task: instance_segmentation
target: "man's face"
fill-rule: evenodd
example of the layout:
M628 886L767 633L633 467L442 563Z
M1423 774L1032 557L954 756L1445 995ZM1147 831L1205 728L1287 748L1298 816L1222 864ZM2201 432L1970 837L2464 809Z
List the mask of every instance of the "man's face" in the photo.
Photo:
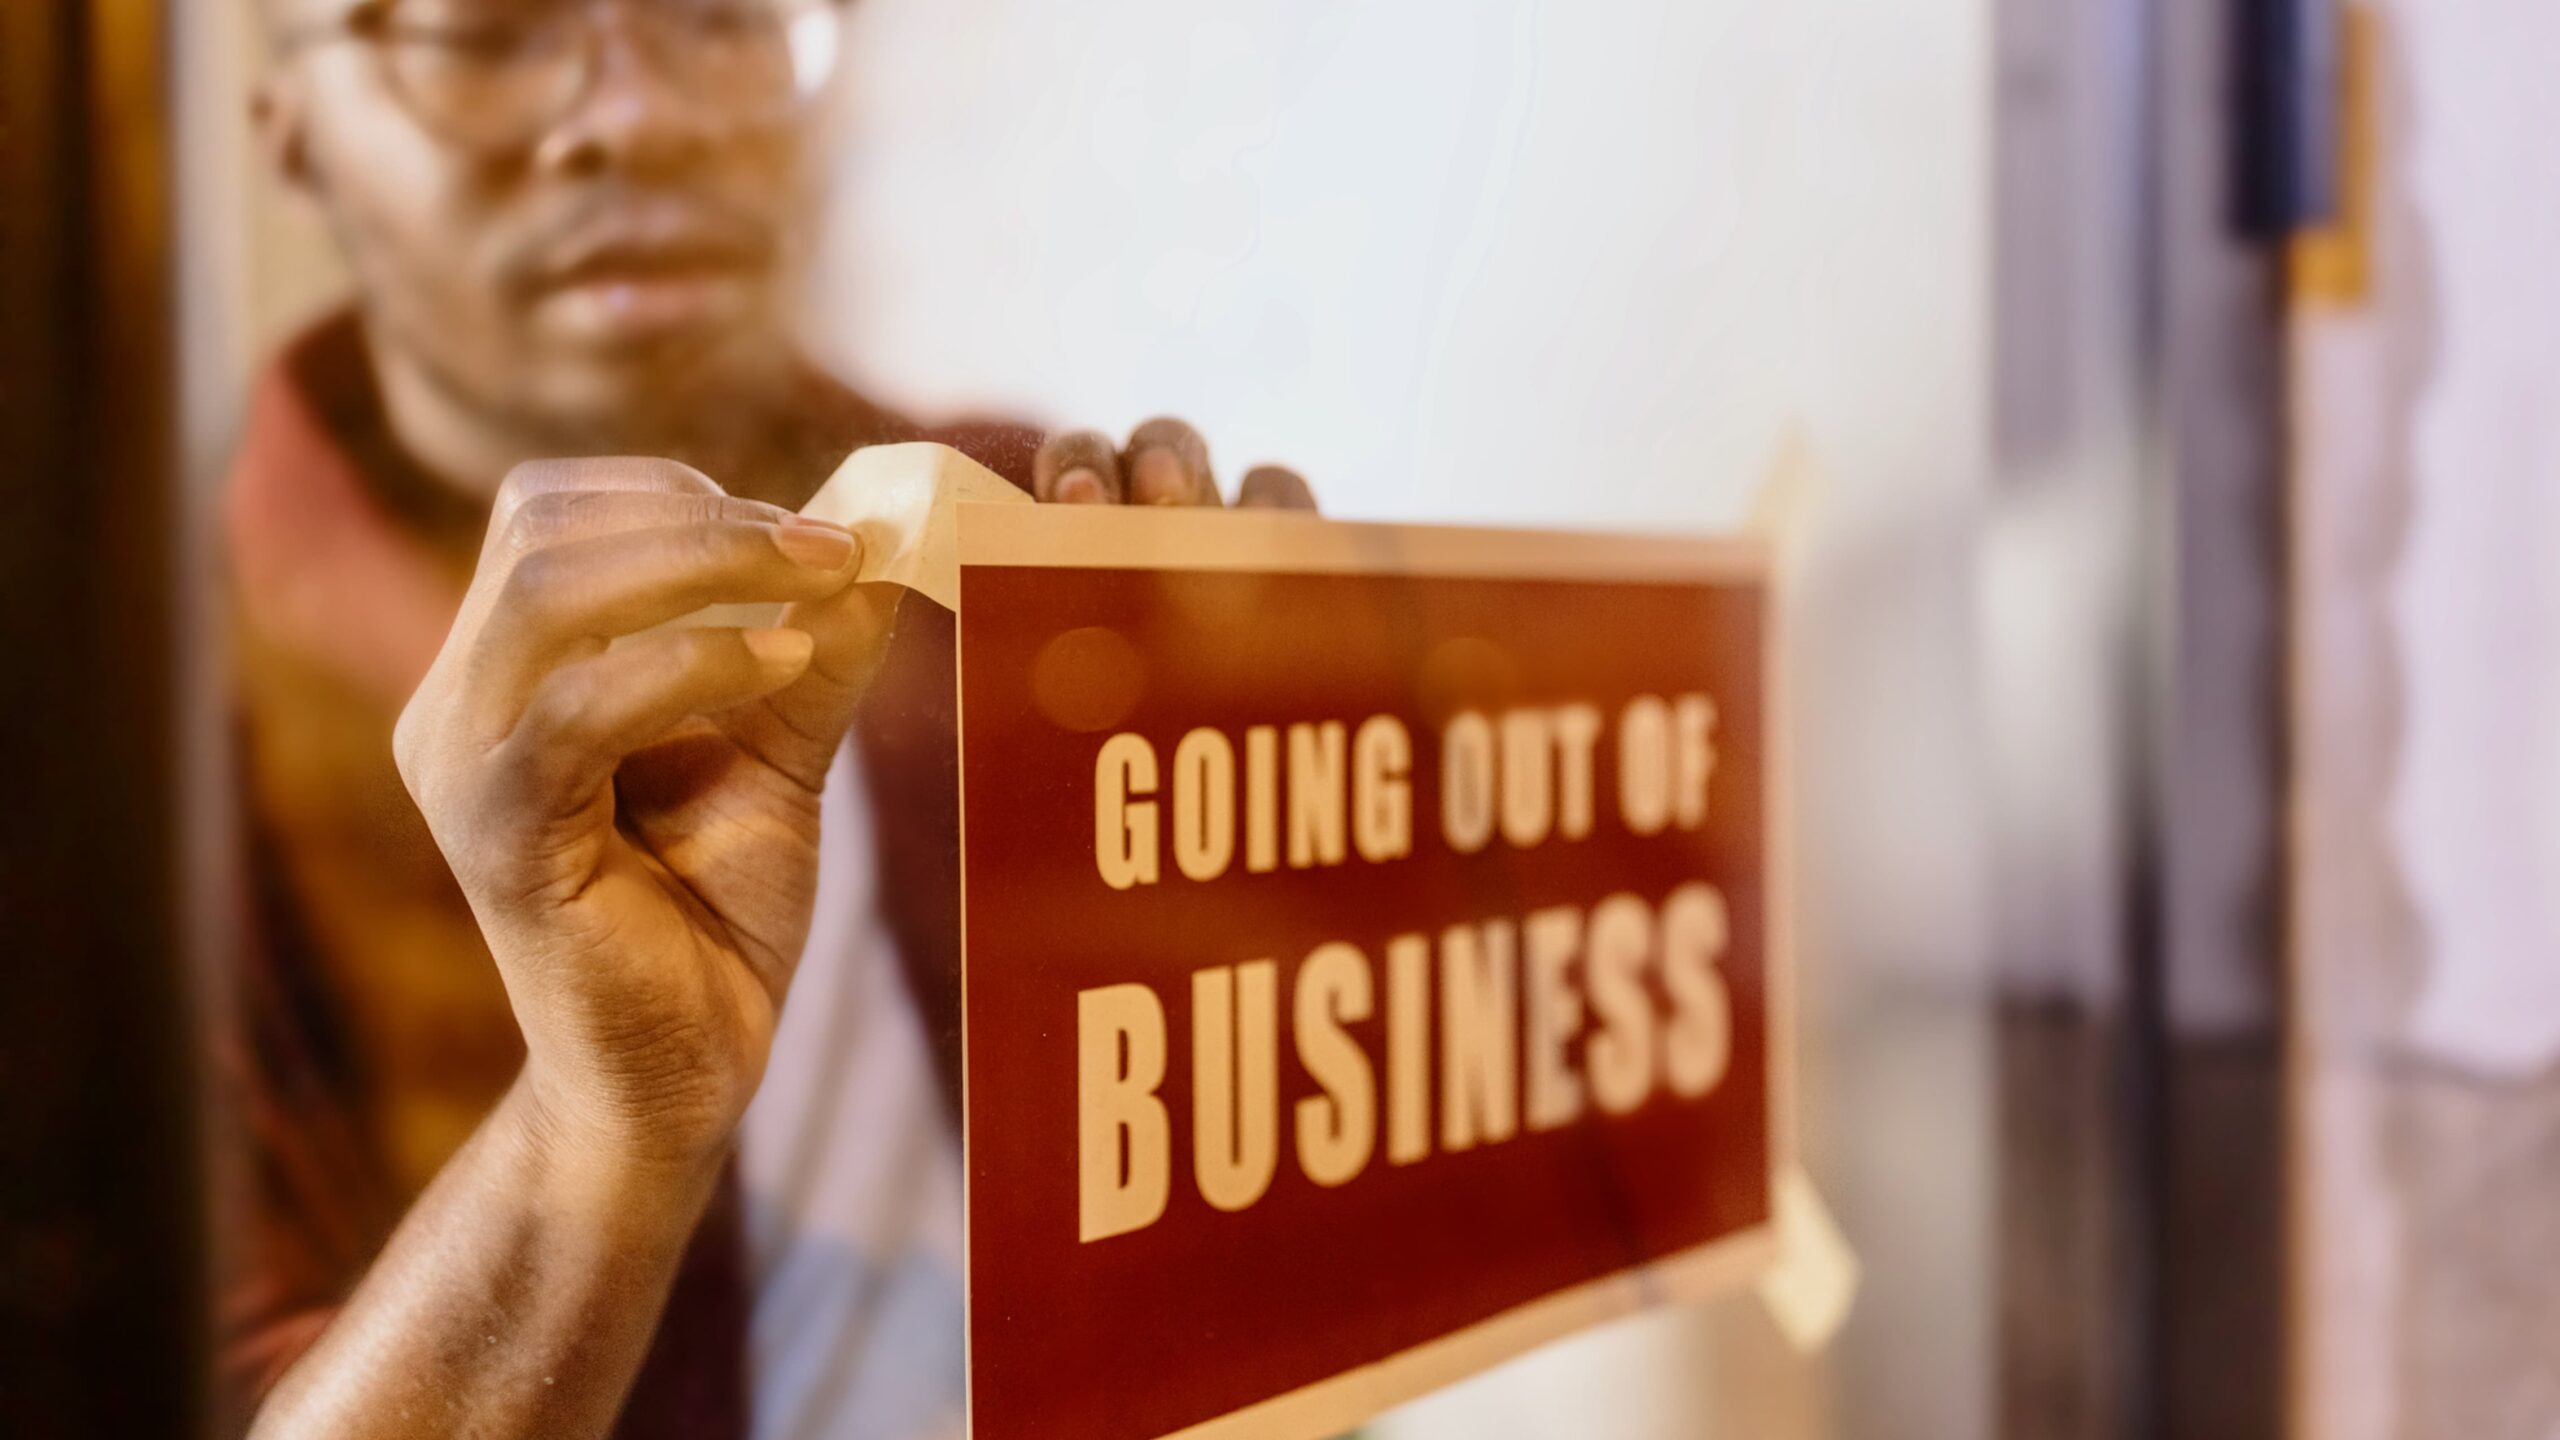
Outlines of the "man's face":
M787 355L784 293L805 241L816 156L808 110L706 63L694 26L721 12L752 12L750 0L397 0L369 38L300 45L283 62L266 110L289 170L321 203L351 264L375 336L449 392L547 431L627 433L654 405L721 393ZM321 0L298 15L344 15L343 0Z

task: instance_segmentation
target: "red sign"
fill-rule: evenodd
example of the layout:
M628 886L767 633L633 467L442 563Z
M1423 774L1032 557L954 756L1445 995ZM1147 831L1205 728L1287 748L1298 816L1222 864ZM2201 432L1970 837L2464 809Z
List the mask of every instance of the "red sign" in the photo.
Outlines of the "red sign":
M1173 1435L1322 1436L1548 1338L1663 1298L1748 1280L1769 1251L1773 1175L1787 1156L1772 859L1771 595L1759 546L1347 525L1292 517L980 507L961 510L960 646L970 1427L979 1440L1149 1440Z

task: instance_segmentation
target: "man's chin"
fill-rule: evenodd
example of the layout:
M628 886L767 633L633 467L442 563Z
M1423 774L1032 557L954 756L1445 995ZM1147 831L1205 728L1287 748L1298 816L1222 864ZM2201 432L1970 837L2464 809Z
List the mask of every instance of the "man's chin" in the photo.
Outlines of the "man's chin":
M550 296L523 336L528 343L520 357L534 363L515 367L528 383L525 392L493 399L592 444L643 445L722 422L724 413L774 393L796 353L767 310L754 304L718 305L656 294L627 297Z

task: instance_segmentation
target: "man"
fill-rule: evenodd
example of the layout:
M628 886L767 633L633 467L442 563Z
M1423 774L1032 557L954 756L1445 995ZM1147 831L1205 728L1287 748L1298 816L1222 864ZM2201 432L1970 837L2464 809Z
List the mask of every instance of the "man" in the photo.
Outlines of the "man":
M843 16L826 0L273 0L280 59L255 108L273 162L328 217L356 280L358 308L297 341L259 392L226 502L255 919L221 1056L235 1085L222 1326L227 1388L260 1435L955 1435L961 1387L956 1139L949 1095L956 956L948 615L854 584L854 538L790 514L854 447L940 437L1053 502L1219 503L1205 444L1178 422L1150 422L1126 444L983 423L934 431L884 411L808 367L783 324L824 149L810 110L832 70ZM786 601L773 628L653 630L708 603ZM1241 504L1306 505L1299 479L1269 468L1245 477Z

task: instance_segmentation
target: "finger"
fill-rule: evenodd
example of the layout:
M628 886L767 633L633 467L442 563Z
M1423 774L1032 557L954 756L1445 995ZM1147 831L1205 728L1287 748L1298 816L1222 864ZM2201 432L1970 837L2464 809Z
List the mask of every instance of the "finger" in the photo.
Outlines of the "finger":
M523 506L541 497L572 492L612 491L685 496L720 496L725 492L706 475L682 462L656 457L588 457L528 461L515 466L501 483L493 505L490 534L493 540L506 532Z
M494 518L470 590L458 615L453 634L466 640L478 633L497 594L525 556L580 539L645 529L681 527L725 522L776 525L790 523L793 513L769 504L690 489L647 490L555 488L537 476L534 483L504 498L502 513ZM555 476L568 473L565 464L549 472Z
M1118 503L1122 494L1122 478L1114 445L1105 436L1090 430L1069 432L1050 437L1036 452L1034 469L1034 498L1046 503Z
M858 568L860 542L838 526L796 518L782 525L730 522L629 531L590 537L535 552L520 559L501 587L479 636L469 673L473 713L498 730L512 723L514 710L546 671L565 657L594 651L607 641L674 621L712 605L788 602L818 598L845 588Z
M662 737L684 720L734 709L790 684L806 672L815 650L813 636L789 628L739 629L705 627L661 632L557 669L542 679L515 727L496 751L500 783L532 807L531 820L547 821L576 813L594 799L624 757Z
M1126 502L1131 504L1216 506L1221 503L1212 472L1207 443L1195 428L1177 419L1159 418L1143 423L1132 433L1126 453Z
M1314 512L1318 507L1310 486L1297 472L1280 466L1264 465L1247 472L1240 484L1236 503L1239 508L1281 509Z
M850 585L833 595L796 604L784 613L782 624L811 635L814 649L810 665L794 683L722 720L722 727L739 746L809 790L818 791L854 717L855 711L884 657L903 589L888 583Z
M787 523L795 512L764 502L715 494L693 494L656 491L560 490L528 497L514 505L504 523L492 525L493 549L482 565L510 563L516 557L573 540L638 529L671 527L727 521L772 524Z

